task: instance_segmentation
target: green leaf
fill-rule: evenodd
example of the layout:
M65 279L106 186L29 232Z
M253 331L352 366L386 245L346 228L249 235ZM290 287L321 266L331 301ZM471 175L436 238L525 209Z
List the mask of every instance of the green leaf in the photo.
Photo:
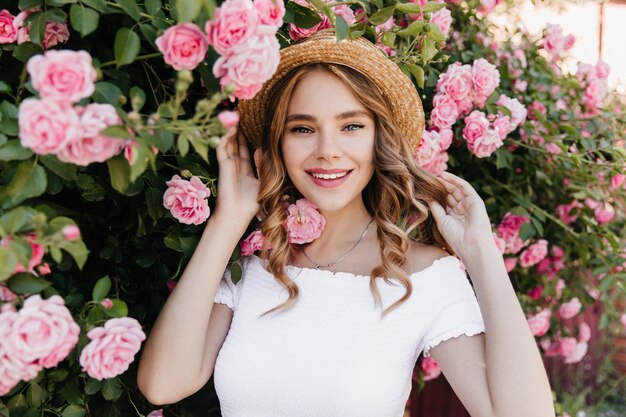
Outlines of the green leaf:
M140 39L137 33L126 27L121 27L116 33L114 44L114 54L117 67L132 63L140 51Z
M91 395L93 395L100 391L102 385L101 381L91 378L89 378L85 384L84 389L86 394Z
M75 3L79 0L47 0L46 3L49 6L61 6L72 3Z
M161 0L146 0L145 2L145 6L147 11L149 15L154 15L158 14L161 10L162 9L162 5Z
M436 42L444 42L446 38L446 36L441 30L438 26L432 23L428 23L429 32L429 36Z
M33 56L42 53L43 51L42 47L32 42L25 42L20 44L15 48L13 52L13 56L18 60L25 63Z
M191 144L198 155L200 155L204 161L208 163L208 145L204 139L202 138L194 137L189 139L191 143Z
M192 22L197 16L202 6L201 0L176 0L176 9L179 23Z
M72 404L72 405L67 406L63 411L61 415L61 417L84 417L85 415L85 411L83 407L79 405Z
M120 317L128 317L128 309L127 304L123 301L119 299L112 299L112 308L104 310L105 314L111 317L119 318Z
M76 180L76 165L66 163L59 161L57 157L53 155L41 155L39 158L44 166L57 175L65 180L72 181Z
M436 47L435 41L431 38L433 37L427 36L424 40L421 53L424 64L425 63L429 62L437 53L438 51Z
M183 133L178 137L177 142L177 146L179 154L184 158L187 154L189 150L189 142L186 135Z
M56 368L52 370L47 374L48 377L56 382L60 382L66 379L69 374L69 371L64 369L58 368Z
M5 247L0 246L0 282L6 280L12 273L17 265L18 260L16 254L11 250Z
M417 20L413 22L410 25L404 29L400 30L395 33L399 36L405 37L408 36L415 36L423 31L424 27L424 22L421 20Z
M4 214L0 218L0 231L4 234L13 235L25 231L30 230L43 220L45 222L45 215L32 208L23 206L19 206L14 209ZM41 215L41 220L37 219Z
M4 145L0 147L0 160L5 161L24 160L30 158L34 153L29 149L22 147L19 140L9 140Z
M87 259L89 252L85 244L82 240L77 240L66 243L63 247L72 257L76 263L81 271Z
M34 381L30 383L29 382L29 386L26 392L26 398L31 407L39 407L42 402L44 393L41 387Z
M43 12L39 12L31 15L27 19L31 21L30 27L29 34L30 41L37 45L41 45L45 34L46 22L46 14Z
M384 23L389 20L392 16L398 5L389 6L379 10L373 14L368 19L371 24L376 26Z
M90 201L99 201L103 199L106 193L103 187L98 183L89 175L83 174L79 174L77 178L76 184L82 193L81 195L85 200Z
M99 22L99 13L93 9L87 8L81 4L73 4L70 9L70 20L72 27L80 33L82 37L83 37L93 32L98 28Z
M123 94L122 90L114 84L107 82L99 82L95 84L95 91L93 95L94 100L100 103L107 103L115 105L119 105Z
M236 284L239 282L242 276L242 268L240 263L238 262L234 262L231 267L231 273L230 278L233 283Z
M150 42L153 46L155 45L155 41L157 37L157 30L152 26L148 24L140 24L139 27L141 32L146 40Z
M19 0L18 5L20 9L20 10L24 10L36 7L42 6L44 1L45 0Z
M37 293L50 286L51 283L33 274L24 272L13 275L7 282L8 286L10 290L17 294L22 294Z
M534 227L533 227L531 223L523 223L520 228L519 236L522 241L525 241L535 236L536 235L536 231Z
M348 37L349 27L347 23L341 16L337 15L336 14L335 21L335 25L336 37L338 41L344 40Z
M108 11L108 7L106 1L107 0L81 0L81 4L82 3L102 13L106 13Z
M122 392L122 388L120 382L117 378L112 379L107 379L103 381L102 392L104 398L109 401L115 401L121 396Z
M148 213L152 219L156 221L163 217L166 211L163 205L163 192L159 189L150 187L146 191L146 201L147 205Z
M0 81L0 93L6 94L10 94L12 91L12 89L9 84L4 81Z
M422 9L424 13L432 13L440 10L447 6L446 5L445 3L441 3L429 2L428 3L424 5Z
M110 290L111 286L111 281L109 277L105 276L97 281L93 288L92 295L92 299L94 302L98 302L102 301L106 297Z
M140 88L136 86L132 86L130 90L131 105L133 110L137 111L141 110L145 103L146 97L146 93Z
M107 160L111 182L112 187L119 192L123 194L128 190L130 183L130 167L126 159L122 156L119 155L115 157Z
M381 42L385 45L392 48L395 46L396 35L395 33L390 31L387 31L383 33L381 38Z
M116 3L131 17L138 22L141 18L141 10L137 4L136 0L116 0Z
M100 134L111 138L132 139L135 137L122 125L112 125L114 126L109 126L101 131L100 130Z
M283 20L287 23L292 23L297 26L301 28L307 29L312 27L321 21L321 17L316 11L304 6L302 6L294 2L289 2L285 5L286 7L286 13Z
M414 64L406 64L406 66L411 73L415 79L418 86L423 89L424 87L424 71L422 67Z
M40 166L29 161L25 161L19 165L10 183L4 187L0 187L0 208L5 209L13 207L25 200L32 197L36 197L40 195L45 191L47 184L47 180L45 170Z
M61 8L53 7L54 8L49 8L46 12L46 22L66 23L67 19L67 15ZM50 2L48 2L48 6L51 6ZM78 0L75 0L74 3Z

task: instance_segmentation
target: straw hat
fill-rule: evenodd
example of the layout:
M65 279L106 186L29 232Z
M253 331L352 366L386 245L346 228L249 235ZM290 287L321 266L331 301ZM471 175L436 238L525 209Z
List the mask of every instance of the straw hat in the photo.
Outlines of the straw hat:
M361 37L353 40L343 40L337 43L334 29L324 29L294 44L280 50L280 63L274 75L264 83L260 91L251 100L239 100L238 107L240 117L239 126L250 144L255 148L259 147L262 141L265 113L269 92L278 80L295 68L305 64L321 62L339 64L352 68L368 77L379 89L390 105L395 122L401 133L410 143L414 149L419 145L424 127L424 113L420 98L411 80L376 46L366 39Z

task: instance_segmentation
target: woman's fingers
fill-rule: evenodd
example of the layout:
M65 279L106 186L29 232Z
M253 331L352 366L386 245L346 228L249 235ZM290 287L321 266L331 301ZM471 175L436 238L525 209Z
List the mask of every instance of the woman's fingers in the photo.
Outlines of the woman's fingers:
M242 132L238 131L237 135L238 149L238 153L240 158L245 161L249 161L250 160L250 156L246 140Z

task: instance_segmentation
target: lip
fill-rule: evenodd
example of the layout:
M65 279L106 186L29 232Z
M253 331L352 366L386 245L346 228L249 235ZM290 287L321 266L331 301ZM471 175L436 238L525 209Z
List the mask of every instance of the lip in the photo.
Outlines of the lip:
M320 187L325 188L335 188L339 186L345 182L351 174L352 170L307 170L309 177L314 184ZM346 172L347 171L346 175L340 178L332 179L323 179L314 177L311 173L316 173L329 174Z

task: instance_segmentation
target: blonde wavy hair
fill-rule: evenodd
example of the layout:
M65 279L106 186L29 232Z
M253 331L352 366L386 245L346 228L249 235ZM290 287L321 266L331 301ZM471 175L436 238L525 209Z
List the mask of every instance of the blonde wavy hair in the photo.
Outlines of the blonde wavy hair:
M261 258L267 260L267 267L277 281L288 291L289 297L284 303L263 313L260 317L277 310L293 306L299 297L299 287L286 275L285 266L292 259L293 249L289 243L284 225L287 214L285 208L285 191L294 198L301 197L287 175L280 144L283 135L289 101L296 85L303 77L315 70L328 70L345 83L361 103L375 115L375 138L374 175L362 192L364 204L376 223L382 263L371 270L370 277L370 287L376 306L383 307L379 291L375 283L376 277L382 277L388 283L394 278L406 288L405 294L381 313L383 317L408 299L412 293L412 284L402 267L406 261L411 239L443 248L450 254L455 254L440 233L425 201L435 200L445 207L447 193L444 187L429 173L420 168L413 159L413 150L394 124L389 105L374 83L362 74L346 66L327 63L316 63L298 67L279 80L269 95L265 118L267 125L263 126L262 159L257 168L261 185L257 200L266 216L261 225L264 241Z

